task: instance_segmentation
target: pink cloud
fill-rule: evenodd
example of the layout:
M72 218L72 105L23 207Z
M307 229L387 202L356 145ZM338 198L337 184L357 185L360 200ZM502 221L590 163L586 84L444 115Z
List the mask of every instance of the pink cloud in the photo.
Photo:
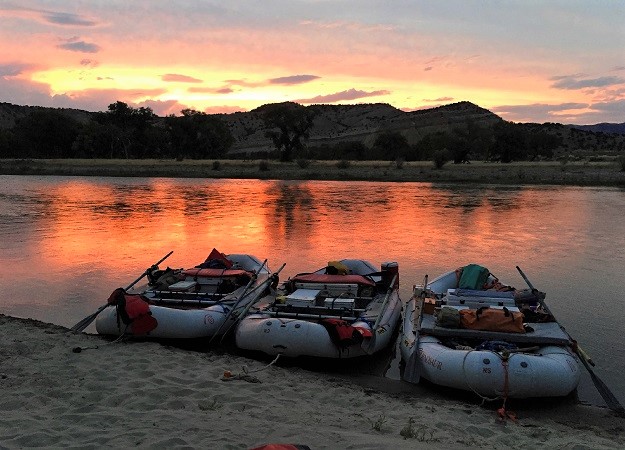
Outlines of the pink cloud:
M162 75L161 79L164 81L169 82L174 82L195 83L200 83L203 81L202 80L192 77L186 75L178 74L164 74L166 75Z
M353 100L361 98L373 97L389 95L391 91L385 90L381 90L368 92L351 88L351 89L327 95L321 95L307 99L293 100L298 103L310 104L323 103L330 103L347 100Z

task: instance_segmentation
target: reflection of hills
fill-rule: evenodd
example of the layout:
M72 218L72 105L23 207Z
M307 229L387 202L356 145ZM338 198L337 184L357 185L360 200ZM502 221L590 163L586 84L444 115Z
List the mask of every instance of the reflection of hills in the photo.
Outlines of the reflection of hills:
M498 186L496 189L492 187L472 186L473 187L461 186L436 186L432 188L434 192L438 191L444 208L459 210L465 212L469 212L489 204L495 212L500 212L510 210L520 209L520 205L522 190L522 186L508 186L504 187Z
M267 198L265 205L266 210L273 212L268 219L268 231L277 238L288 238L293 235L304 236L311 234L314 223L318 219L311 191L307 186L306 182L279 182L270 184L266 192Z

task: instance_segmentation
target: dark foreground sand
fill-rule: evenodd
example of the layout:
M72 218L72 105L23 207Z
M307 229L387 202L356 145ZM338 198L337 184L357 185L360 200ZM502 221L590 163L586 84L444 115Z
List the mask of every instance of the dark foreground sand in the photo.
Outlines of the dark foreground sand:
M0 373L2 425L0 431L0 448L168 448L245 449L271 442L306 444L313 449L480 448L530 449L548 448L603 449L625 448L625 420L614 416L606 409L565 402L517 410L518 422L497 423L495 408L425 392L423 388L399 382L403 387L394 391L363 386L338 375L310 372L301 368L273 365L220 352L195 352L148 342L108 342L98 336L74 333L59 326L0 315ZM257 383L239 379L222 381L224 370L244 375L245 366Z
M307 166L301 167L297 162L281 163L276 161L196 160L175 161L166 160L35 160L0 159L0 174L35 175L127 176L157 177L228 178L315 180L413 181L418 182L463 182L513 184L546 184L592 186L625 186L625 173L616 162L519 162L507 164L476 162L468 164L447 164L441 169L434 169L432 162L405 162L400 167L394 162L351 162L342 165L334 161L309 161Z

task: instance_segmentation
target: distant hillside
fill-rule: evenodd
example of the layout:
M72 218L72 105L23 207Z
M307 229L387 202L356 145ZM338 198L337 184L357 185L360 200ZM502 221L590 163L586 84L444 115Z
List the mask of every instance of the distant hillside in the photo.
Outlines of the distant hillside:
M62 108L54 108L34 106L23 106L2 102L4 103L0 103L0 129L7 129L12 128L17 120L28 115L37 110L51 110L58 111L76 120L80 123L85 123L89 121L93 113L86 111L76 109Z
M347 141L360 141L370 147L380 133L389 131L398 132L404 135L410 144L415 144L428 134L439 131L447 131L455 127L463 127L470 121L483 126L491 126L503 119L493 113L468 102L462 102L434 108L410 112L405 112L386 104L332 105L315 105L309 106L316 114L307 145L313 147L326 144L331 145ZM264 125L259 112L254 111L220 115L227 123L236 141L230 153L251 153L272 149L272 143L265 135Z
M572 128L585 131L589 131L597 133L599 132L604 133L625 134L625 123L601 123L593 125L568 125Z
M465 101L434 108L405 112L386 104L330 105L312 105L307 107L316 113L307 143L308 148L331 147L344 142L362 142L370 149L379 134L390 131L401 133L411 145L416 145L428 134L439 132L453 133L455 129L465 128L469 124L485 129L504 121L501 117L470 102ZM605 124L574 126L552 123L522 123L517 125L532 135L548 134L556 137L560 143L553 153L555 158L562 156L612 158L625 152L625 124ZM225 122L233 136L234 143L228 154L239 157L273 150L273 143L265 136L266 130L261 116L262 106L252 111L215 115ZM73 109L62 109L15 105L7 103L0 103L0 130L12 128L18 119L39 110L59 111L81 123L87 123L95 113Z

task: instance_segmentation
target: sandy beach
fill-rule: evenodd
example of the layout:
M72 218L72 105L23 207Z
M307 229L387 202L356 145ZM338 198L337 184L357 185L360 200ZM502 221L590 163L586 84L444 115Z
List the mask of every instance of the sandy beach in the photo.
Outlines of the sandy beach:
M560 162L515 162L506 164L486 162L472 162L468 164L447 164L440 169L435 169L431 161L407 162L399 164L387 161L352 161L340 163L336 161L314 161L282 163L274 160L267 161L249 160L185 160L181 161L148 159L141 160L35 159L2 159L0 163L0 175L55 175L88 176L157 177L308 180L345 180L407 182L454 182L512 184L545 184L587 186L625 186L625 173L615 161L592 162L588 161Z
M517 421L498 422L495 407L442 396L430 390L400 382L393 388L385 388L378 382L355 383L337 374L312 372L301 368L271 364L222 352L199 352L148 342L129 341L112 343L96 335L76 334L60 326L0 315L0 341L2 398L0 408L4 413L0 442L1 448L183 448L248 449L268 443L287 443L307 445L313 449L477 448L544 448L609 449L625 447L625 419L614 416L606 409L565 402L516 408ZM226 370L234 375L229 381L222 380Z

